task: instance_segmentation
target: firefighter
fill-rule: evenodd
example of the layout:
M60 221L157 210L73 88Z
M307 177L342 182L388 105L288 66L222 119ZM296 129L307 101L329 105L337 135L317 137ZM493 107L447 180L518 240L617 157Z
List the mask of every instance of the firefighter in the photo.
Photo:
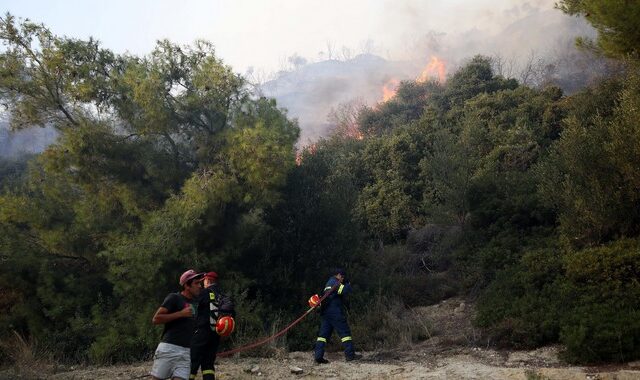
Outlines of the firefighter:
M349 281L345 278L347 273L342 269L336 269L325 285L323 293L331 292L324 300L320 308L321 318L321 323L315 347L314 359L317 364L325 364L329 362L324 357L325 346L334 329L336 330L344 348L346 361L350 361L360 359L361 355L356 354L355 351L349 326L346 317L344 307L344 297L352 291Z
M220 336L216 331L217 320L224 315L235 316L233 303L230 297L226 296L221 290L218 284L218 276L216 272L207 272L204 277L204 288L198 298L196 313L196 321L195 330L191 342L191 370L190 379L195 379L199 368L201 367L203 380L215 380L215 370L214 363L220 340Z

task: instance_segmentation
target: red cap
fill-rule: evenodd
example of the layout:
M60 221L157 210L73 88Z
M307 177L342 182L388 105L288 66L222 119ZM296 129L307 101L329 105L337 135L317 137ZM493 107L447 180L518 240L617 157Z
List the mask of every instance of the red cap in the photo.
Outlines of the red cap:
M204 275L204 278L212 280L216 280L218 278L218 274L217 273L212 271L213 272L209 272Z
M202 279L202 278L204 274L195 272L193 269L191 269L186 271L180 276L179 285L183 285L186 283L190 280L197 279Z

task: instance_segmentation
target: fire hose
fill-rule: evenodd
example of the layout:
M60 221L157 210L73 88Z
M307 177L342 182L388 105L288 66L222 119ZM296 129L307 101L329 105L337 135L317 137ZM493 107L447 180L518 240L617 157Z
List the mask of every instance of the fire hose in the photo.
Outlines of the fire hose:
M341 284L338 283L330 289L324 293L322 297L319 298L319 302L315 305L311 307L299 317L284 328L275 334L252 343L230 350L222 352L217 354L217 357L224 357L228 356L255 348L265 344L285 334L294 326L300 322L312 311Z
M293 327L301 321L312 311L319 306L322 301L328 297L331 293L337 289L340 284L338 283L330 289L324 293L322 297L319 297L316 305L312 306L299 317L284 328L275 334L252 343L230 350L222 352L217 354L217 357L226 357L240 352L247 351L265 344L283 335L287 332ZM131 378L133 379L138 379L151 376L150 374L146 374L144 375Z

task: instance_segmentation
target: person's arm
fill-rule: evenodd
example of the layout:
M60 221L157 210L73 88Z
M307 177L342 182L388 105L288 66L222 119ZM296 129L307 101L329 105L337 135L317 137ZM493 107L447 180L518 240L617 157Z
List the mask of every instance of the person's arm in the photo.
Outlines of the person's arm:
M347 281L343 281L338 287L336 291L336 294L341 295L346 295L352 292L352 288L349 282Z
M335 277L331 277L326 284L324 289L323 291L323 295L326 295L326 299L329 300L333 299L337 295L337 291L339 286L339 282ZM330 291L330 294L326 294L329 293Z
M154 315L151 322L155 325L161 324L165 324L174 320L181 318L190 317L193 315L191 307L188 306L183 309L179 311L173 313L169 313L168 309L164 307L159 307Z
M191 308L188 304L181 310L183 300L176 294L169 294L165 299L152 318L152 322L154 325L165 324L179 318L191 317L193 313Z

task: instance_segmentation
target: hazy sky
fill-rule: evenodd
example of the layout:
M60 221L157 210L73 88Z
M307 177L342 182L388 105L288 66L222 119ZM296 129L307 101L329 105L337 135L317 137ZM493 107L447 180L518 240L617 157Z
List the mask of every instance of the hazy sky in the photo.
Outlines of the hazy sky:
M327 51L328 43L336 51L341 51L344 45L354 53L360 53L368 40L373 42L373 52L392 59L402 59L411 52L412 43L429 31L438 31L450 33L476 29L495 31L534 8L551 9L555 0L270 0L111 0L107 1L75 0L0 0L2 12L44 23L56 34L79 38L96 37L106 47L118 52L128 51L135 54L147 54L153 47L156 40L164 38L183 44L190 43L199 38L210 40L216 47L218 55L238 72L244 72L249 66L268 71L277 70L286 62L286 58L296 53L310 59L318 59L321 51Z

